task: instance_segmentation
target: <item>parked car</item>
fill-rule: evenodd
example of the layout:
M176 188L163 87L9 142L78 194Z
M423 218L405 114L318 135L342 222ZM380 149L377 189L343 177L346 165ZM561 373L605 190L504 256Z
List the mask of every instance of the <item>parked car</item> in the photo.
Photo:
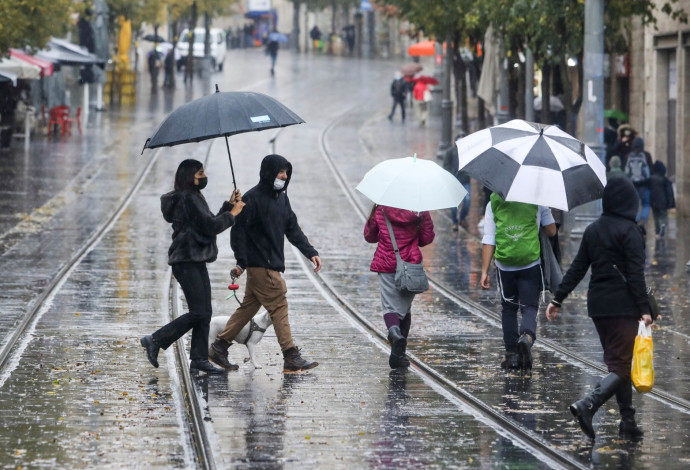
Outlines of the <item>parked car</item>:
M224 31L218 28L211 28L209 32L210 36L210 54L212 67L222 71L223 67L226 50L226 40ZM185 28L180 35L176 49L180 53L180 57L177 61L177 66L178 72L185 64L188 56L189 48L189 30ZM205 28L194 28L193 56L196 58L204 58Z

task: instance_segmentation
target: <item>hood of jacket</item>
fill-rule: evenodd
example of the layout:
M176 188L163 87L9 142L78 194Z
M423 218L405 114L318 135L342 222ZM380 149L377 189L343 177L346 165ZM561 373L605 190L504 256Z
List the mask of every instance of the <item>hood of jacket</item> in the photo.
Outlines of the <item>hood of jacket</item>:
M412 223L417 224L419 219L419 215L417 212L385 206L381 206L390 222L397 225L402 225Z
M602 201L604 213L618 216L635 221L637 215L639 204L639 198L636 190L632 182L624 176L616 176L609 179L603 193Z
M620 170L621 168L621 160L619 156L613 155L609 161L609 165L611 169L615 168Z
M181 191L172 191L161 196L161 210L166 221L166 222L171 223L173 222L175 218L174 216L179 202L183 196Z
M663 162L659 161L656 161L653 166L652 172L656 174L661 176L665 176L666 174L666 167Z
M274 154L265 156L261 163L259 187L266 191L272 191L279 193L280 191L276 191L273 186L276 177L281 170L286 169L287 173L287 179L285 185L281 191L285 191L287 190L291 178L292 170L292 165L287 159L280 155Z

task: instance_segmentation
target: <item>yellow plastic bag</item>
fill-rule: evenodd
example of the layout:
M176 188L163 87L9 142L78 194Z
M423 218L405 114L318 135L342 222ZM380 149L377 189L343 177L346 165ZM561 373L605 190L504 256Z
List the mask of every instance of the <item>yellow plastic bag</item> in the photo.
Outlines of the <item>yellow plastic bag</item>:
M632 364L631 377L635 389L640 393L645 393L651 391L654 383L653 352L653 344L650 326L645 326L644 320L639 322L638 334L635 339Z

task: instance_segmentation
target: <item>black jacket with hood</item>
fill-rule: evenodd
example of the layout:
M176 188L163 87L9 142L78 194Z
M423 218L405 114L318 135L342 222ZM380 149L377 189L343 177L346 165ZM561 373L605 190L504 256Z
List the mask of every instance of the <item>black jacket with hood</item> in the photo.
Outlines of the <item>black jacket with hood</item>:
M211 262L216 260L218 252L216 241L216 235L224 231L234 223L235 217L229 212L233 207L228 201L224 202L218 214L214 216L209 207L204 197L198 189L179 191L173 191L161 196L161 210L166 221L172 224L173 231L172 238L172 243L168 251L168 261L169 265L182 262Z
M608 181L603 194L603 215L585 229L582 241L577 254L556 292L554 298L560 304L582 279L591 265L592 272L587 297L588 315L593 318L628 316L638 318L650 312L644 275L645 255L645 240L641 229L635 221L639 203L636 190L632 183L626 177L613 177Z
M299 250L305 257L310 258L318 254L300 228L295 214L292 209L286 192L291 178L292 166L288 160L279 155L272 154L265 157L261 163L259 183L244 194L243 201L247 204L239 215L231 231L231 244L237 263L241 268L254 267L262 267L284 273L284 237ZM287 180L282 190L275 190L273 185L277 175L284 168L287 172Z

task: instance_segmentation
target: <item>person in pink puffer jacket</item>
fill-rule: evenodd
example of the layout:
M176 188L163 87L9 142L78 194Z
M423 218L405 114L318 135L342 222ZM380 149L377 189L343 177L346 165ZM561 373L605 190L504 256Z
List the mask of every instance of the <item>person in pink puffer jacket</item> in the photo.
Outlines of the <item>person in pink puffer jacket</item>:
M422 254L419 247L429 245L434 239L434 228L429 212L416 212L384 206L374 205L364 228L364 239L370 243L378 243L370 269L378 274L384 320L387 328L391 349L389 364L392 369L409 366L409 361L405 356L406 345L411 323L411 306L415 293L397 290L395 284L396 258L384 215L384 211L392 226L401 257L404 261L412 263L422 263Z

